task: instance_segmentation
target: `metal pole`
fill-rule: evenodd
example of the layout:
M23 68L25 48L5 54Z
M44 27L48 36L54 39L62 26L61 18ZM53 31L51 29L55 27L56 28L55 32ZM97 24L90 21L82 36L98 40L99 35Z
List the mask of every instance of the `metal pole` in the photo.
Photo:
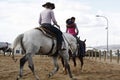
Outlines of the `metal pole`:
M109 28L108 21L107 17L99 15L96 15L96 17L102 17L106 19L107 23L107 28L106 26L107 34L107 54L109 51L109 47L108 43L109 33Z

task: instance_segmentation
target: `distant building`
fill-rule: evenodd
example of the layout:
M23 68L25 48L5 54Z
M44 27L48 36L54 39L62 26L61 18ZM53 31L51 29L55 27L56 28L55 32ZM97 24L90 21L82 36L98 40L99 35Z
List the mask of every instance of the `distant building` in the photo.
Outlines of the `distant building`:
M22 54L22 50L19 44L15 49L15 51L14 49L15 54Z

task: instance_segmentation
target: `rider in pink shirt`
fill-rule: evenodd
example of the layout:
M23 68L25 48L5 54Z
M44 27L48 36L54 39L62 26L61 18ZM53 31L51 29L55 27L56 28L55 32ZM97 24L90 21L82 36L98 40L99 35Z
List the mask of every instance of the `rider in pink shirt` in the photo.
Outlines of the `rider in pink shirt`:
M72 35L76 38L78 46L77 44L77 46L79 50L78 53L81 57L85 57L86 44L85 43L86 40L82 41L81 42L80 37L77 37L77 36L79 32L79 31L75 23L75 17L73 17L71 18L66 20L67 27L66 32ZM73 56L76 56L76 54L73 54Z
M67 25L66 24L67 27L66 32L69 33L74 36L77 37L77 36L79 32L79 31L76 25L75 21L75 17L72 17L66 21Z

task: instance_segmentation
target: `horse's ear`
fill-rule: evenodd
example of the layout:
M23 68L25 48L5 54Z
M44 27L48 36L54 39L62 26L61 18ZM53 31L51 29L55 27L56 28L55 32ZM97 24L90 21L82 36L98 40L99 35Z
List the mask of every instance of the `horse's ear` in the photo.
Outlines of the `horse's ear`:
M83 41L86 42L86 39Z

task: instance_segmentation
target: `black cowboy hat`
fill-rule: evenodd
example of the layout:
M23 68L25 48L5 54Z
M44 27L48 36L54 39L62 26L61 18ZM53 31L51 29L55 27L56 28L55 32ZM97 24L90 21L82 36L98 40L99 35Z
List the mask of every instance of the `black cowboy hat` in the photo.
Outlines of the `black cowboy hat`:
M42 5L44 7L55 9L55 5L52 3L48 2Z

